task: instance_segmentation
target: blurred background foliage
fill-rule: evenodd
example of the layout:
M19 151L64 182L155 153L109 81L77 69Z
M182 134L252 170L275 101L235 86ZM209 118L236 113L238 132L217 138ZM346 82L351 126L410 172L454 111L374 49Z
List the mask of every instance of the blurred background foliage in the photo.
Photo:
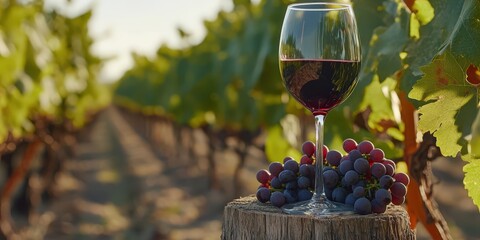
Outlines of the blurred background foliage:
M53 123L69 125L73 129L82 127L93 113L108 105L110 101L110 90L98 82L97 75L103 61L92 54L90 50L93 41L89 35L87 24L91 16L91 11L74 18L65 17L55 12L44 12L42 1L36 1L29 4L23 4L16 1L1 0L0 5L0 135L0 142L35 134L36 130L36 119L47 119Z

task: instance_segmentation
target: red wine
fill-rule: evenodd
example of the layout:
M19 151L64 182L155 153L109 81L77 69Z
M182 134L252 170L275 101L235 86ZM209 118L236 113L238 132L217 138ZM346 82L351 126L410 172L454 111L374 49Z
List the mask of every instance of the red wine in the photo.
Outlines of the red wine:
M360 61L334 60L322 60L297 59L293 60L280 60L280 71L286 88L293 97L308 109L315 115L324 115L334 107L344 101L353 91L358 81L358 76L360 65Z

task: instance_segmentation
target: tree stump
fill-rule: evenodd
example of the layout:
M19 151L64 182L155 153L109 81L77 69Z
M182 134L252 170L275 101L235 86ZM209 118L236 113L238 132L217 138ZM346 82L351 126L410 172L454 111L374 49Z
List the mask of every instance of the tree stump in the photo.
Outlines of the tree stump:
M314 217L305 215L290 215L283 213L280 209L268 204L261 203L253 196L249 196L232 201L225 207L222 232L222 239L226 240L249 239L283 239L287 240L296 239L322 239L326 240L353 239L379 240L392 239L407 240L416 238L414 231L410 230L408 213L401 207L390 205L385 213L381 214L360 215L356 214L351 215Z

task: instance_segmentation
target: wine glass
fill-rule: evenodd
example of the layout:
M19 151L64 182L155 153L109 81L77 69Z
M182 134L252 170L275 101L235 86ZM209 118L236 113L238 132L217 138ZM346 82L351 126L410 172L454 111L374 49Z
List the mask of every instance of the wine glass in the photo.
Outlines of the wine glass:
M344 101L352 92L357 84L361 57L359 40L354 12L349 4L331 3L299 3L289 5L287 9L282 27L279 50L279 66L284 85L290 94L307 109L311 111L315 118L316 138L315 170L316 174L314 193L311 201L285 205L283 209L285 213L316 215L341 214L352 213L352 207L328 200L325 195L322 172L323 168L323 144L324 122L326 116L329 111Z

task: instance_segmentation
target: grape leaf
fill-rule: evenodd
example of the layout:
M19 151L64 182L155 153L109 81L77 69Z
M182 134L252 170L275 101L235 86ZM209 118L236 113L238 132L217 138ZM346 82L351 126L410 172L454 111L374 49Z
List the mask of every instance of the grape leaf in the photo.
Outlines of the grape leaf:
M461 116L458 116L458 112L466 106L471 108L471 104L466 104L475 96L477 96L477 89L466 83L465 78L465 71L468 66L468 62L464 59L460 57L455 58L448 50L445 54L438 56L432 63L421 68L425 75L414 85L412 90L409 94L410 98L426 102L424 105L419 108L420 119L418 123L419 130L423 132L432 132L437 139L437 145L445 156L455 156L462 148L460 143L462 134L458 127L457 120L462 121Z
M410 41L405 51L409 54L408 55L404 62L409 66L401 82L401 89L406 92L409 92L416 81L420 79L423 73L420 69L420 67L430 63L441 51L446 40L454 34L455 34L454 28L461 14L462 6L459 2L455 1L435 0L430 0L430 3L435 10L435 17L427 24L420 27L420 38L415 41Z
M391 121L395 122L395 119L392 107L392 103L389 95L385 96L385 95L390 93L394 88L396 83L393 79L389 78L380 84L378 77L374 77L374 79L370 85L365 89L365 95L370 97L364 98L361 104L361 109L371 108L371 112L368 119L368 124L370 128L378 132L383 132L387 130L380 123L383 121Z
M400 52L402 52L408 40L408 30L404 27L398 22L393 24L381 34L379 34L378 39L372 48L372 50L375 54L374 58L377 66L377 72L380 78L380 82L384 80L398 70L402 68L402 64L400 58Z
M465 172L464 183L466 189L467 189L469 197L473 200L474 203L478 208L480 212L480 178L477 176L480 176L480 159L476 159L469 155L461 157L468 163L463 167L464 174Z
M369 43L375 30L376 29L381 26L390 25L394 20L394 16L387 15L386 11L384 5L387 2L377 1L373 1L353 0L352 2L358 24L358 28L362 50L363 55L363 59L367 53L370 46ZM389 17L385 17L386 15Z
M478 111L476 118L474 121L474 123L472 125L472 131L470 143L470 151L469 151L472 156L472 157L479 158L480 158L480 111Z
M465 0L463 6L460 16L459 20L457 22L454 30L456 34L452 35L450 39L445 43L451 45L452 52L456 54L465 56L467 60L476 65L480 65L480 47L478 43L480 43L480 4L478 0Z

